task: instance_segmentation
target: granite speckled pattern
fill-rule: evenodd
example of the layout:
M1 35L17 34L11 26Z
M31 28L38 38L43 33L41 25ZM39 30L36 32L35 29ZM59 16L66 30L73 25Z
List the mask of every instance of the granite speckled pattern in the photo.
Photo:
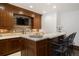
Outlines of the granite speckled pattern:
M16 33L12 33L0 34L0 40L5 39L14 38L21 37L29 39L35 41L43 40L44 39L57 37L63 35L67 34L63 32L60 32L62 33L56 32L54 33L44 34L43 37L39 38L35 38L28 36L31 34L26 34Z

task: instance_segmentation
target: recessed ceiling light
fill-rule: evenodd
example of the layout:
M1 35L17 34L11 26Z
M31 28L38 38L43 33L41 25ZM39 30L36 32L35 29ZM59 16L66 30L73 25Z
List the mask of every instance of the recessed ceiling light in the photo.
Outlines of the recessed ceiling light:
M31 5L28 7L33 8L33 6Z
M35 17L35 15L33 14L30 16Z
M53 8L56 8L56 6L53 6Z
M19 14L23 14L23 12L21 11L19 11Z

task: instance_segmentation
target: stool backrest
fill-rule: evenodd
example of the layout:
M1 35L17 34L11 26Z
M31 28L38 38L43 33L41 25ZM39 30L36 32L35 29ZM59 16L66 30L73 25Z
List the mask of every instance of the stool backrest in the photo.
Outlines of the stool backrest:
M66 43L68 45L72 45L73 43L74 37L75 39L76 32L73 33L68 36L63 40L65 44Z
M72 45L73 43L73 41L76 35L76 32L75 32L71 34L70 37L69 41L69 45Z

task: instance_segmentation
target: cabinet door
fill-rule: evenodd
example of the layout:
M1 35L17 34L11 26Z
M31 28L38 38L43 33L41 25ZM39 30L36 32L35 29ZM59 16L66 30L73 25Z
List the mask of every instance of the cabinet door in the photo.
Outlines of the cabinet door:
M21 56L27 56L27 49L22 49L21 52Z
M44 46L37 48L37 55L40 56L47 56L47 46Z
M41 27L41 15L36 14L33 21L34 23L33 24L33 28L36 29L40 29Z
M40 56L47 56L47 39L43 40L37 42L37 48L36 46L37 50L37 55Z
M8 39L8 44L10 49L12 50L16 49L20 49L21 47L21 41L20 40L22 39L18 38L11 38L13 39Z
M0 40L0 57L2 55L6 55L8 51L8 40Z
M29 48L28 46L28 48L21 50L21 56L34 56L35 54L35 50L33 48Z
M0 55L8 55L16 52L21 50L21 38L10 38L12 39L8 39L0 40Z
M53 47L50 43L48 44L47 55L49 56L53 56Z
M35 55L35 51L34 48L28 47L27 50L27 55L30 56L34 56Z
M11 29L13 27L14 23L13 21L14 21L12 16L9 14L11 13L5 10L0 10L0 28L5 29Z
M36 53L36 49L35 42L31 40L25 39L24 42L24 47L26 47L21 50L21 55L24 56L35 56L36 55L35 51Z
M30 40L27 39L26 41L27 45L26 44L27 51L27 55L30 56L35 56L36 54L36 44L35 43L37 42Z
M24 38L21 42L21 56L27 56L27 40L25 39Z

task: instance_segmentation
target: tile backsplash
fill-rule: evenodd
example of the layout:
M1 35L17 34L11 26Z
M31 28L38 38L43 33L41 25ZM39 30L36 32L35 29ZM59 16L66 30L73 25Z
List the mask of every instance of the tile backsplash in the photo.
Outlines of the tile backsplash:
M14 32L23 33L31 32L31 27L29 26L14 26L14 28L10 31Z

